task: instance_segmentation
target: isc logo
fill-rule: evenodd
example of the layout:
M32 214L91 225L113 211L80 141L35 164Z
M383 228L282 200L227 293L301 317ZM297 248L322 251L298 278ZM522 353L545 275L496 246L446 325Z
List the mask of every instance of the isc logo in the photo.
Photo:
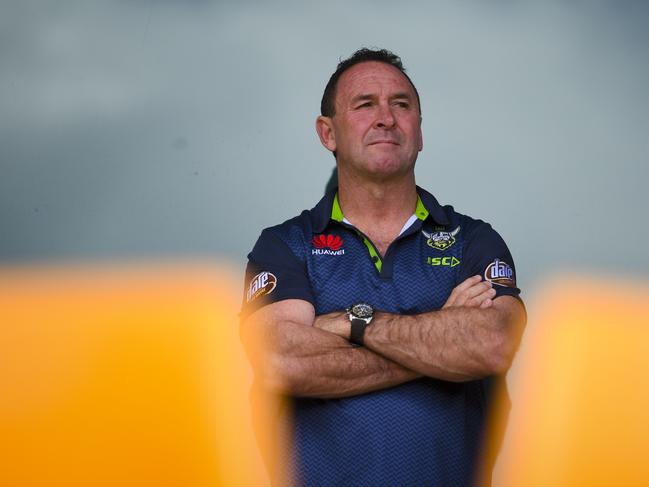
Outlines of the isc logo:
M427 257L427 263L432 266L441 266L454 267L461 263L456 257L452 256L448 257Z

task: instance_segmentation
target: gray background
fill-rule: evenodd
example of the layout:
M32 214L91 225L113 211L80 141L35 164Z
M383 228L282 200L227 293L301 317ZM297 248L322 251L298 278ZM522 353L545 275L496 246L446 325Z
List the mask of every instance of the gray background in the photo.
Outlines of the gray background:
M131 1L4 1L0 11L0 264L160 258L211 257L228 260L240 268L262 227L280 222L315 204L333 167L333 157L320 146L313 127L322 91L337 62L361 46L387 47L400 55L421 94L425 147L417 163L417 182L460 211L491 222L507 241L517 262L520 287L529 292L550 273L565 272L646 277L649 273L647 206L649 107L649 3L638 1L414 1L246 2L197 0Z
M544 280L559 272L648 279L649 269L646 183L649 175L649 2L625 0L524 1L504 0L270 2L190 0L56 0L0 0L0 265L203 258L228 261L242 272L246 256L262 228L280 222L317 202L333 166L333 157L320 146L313 127L322 91L338 60L362 46L386 47L400 54L421 95L425 147L417 163L417 182L460 211L491 222L507 241L517 263L519 284L529 305Z

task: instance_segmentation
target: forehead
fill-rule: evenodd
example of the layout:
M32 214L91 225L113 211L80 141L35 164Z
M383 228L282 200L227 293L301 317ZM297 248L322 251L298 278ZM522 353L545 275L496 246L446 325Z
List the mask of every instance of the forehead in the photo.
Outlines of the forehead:
M407 93L414 99L416 96L413 88L411 84L403 73L395 67L382 62L372 61L368 61L354 65L343 73L338 81L336 89L336 101L342 102L361 94L387 94L388 96L392 93Z

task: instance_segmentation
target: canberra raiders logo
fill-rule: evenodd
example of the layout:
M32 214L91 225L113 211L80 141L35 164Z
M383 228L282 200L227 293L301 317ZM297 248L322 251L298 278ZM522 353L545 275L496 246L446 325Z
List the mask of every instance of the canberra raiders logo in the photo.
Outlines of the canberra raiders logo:
M423 235L428 239L426 243L430 246L438 250L443 251L451 247L456 241L455 237L460 231L459 225L456 229L451 232L439 231L431 233L428 233L422 230Z

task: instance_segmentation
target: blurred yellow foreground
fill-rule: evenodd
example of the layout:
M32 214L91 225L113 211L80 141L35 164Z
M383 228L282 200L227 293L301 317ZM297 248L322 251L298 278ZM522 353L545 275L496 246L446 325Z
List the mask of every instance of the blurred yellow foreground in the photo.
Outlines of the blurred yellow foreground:
M514 386L511 390L512 410L504 447L494 479L494 487L649 487L649 288L648 284L608 280L562 279L549 284L546 291L533 300L525 344L517 360Z
M238 318L240 282L213 265L163 266L135 269L69 269L0 270L0 487L100 486L264 486L269 482L255 442L250 419L251 372L239 341ZM531 302L528 333L516 363L510 420L494 479L494 487L548 487L649 486L649 387L649 287L608 281L562 280L549 285L550 290ZM273 407L260 401L260 437L266 453L277 450L269 435Z
M159 266L154 269L36 269L29 271L5 270L0 272L0 481L1 487L36 486L226 486L264 485L268 482L253 436L250 421L249 394L252 375L240 345L237 314L240 301L240 283L213 266Z

